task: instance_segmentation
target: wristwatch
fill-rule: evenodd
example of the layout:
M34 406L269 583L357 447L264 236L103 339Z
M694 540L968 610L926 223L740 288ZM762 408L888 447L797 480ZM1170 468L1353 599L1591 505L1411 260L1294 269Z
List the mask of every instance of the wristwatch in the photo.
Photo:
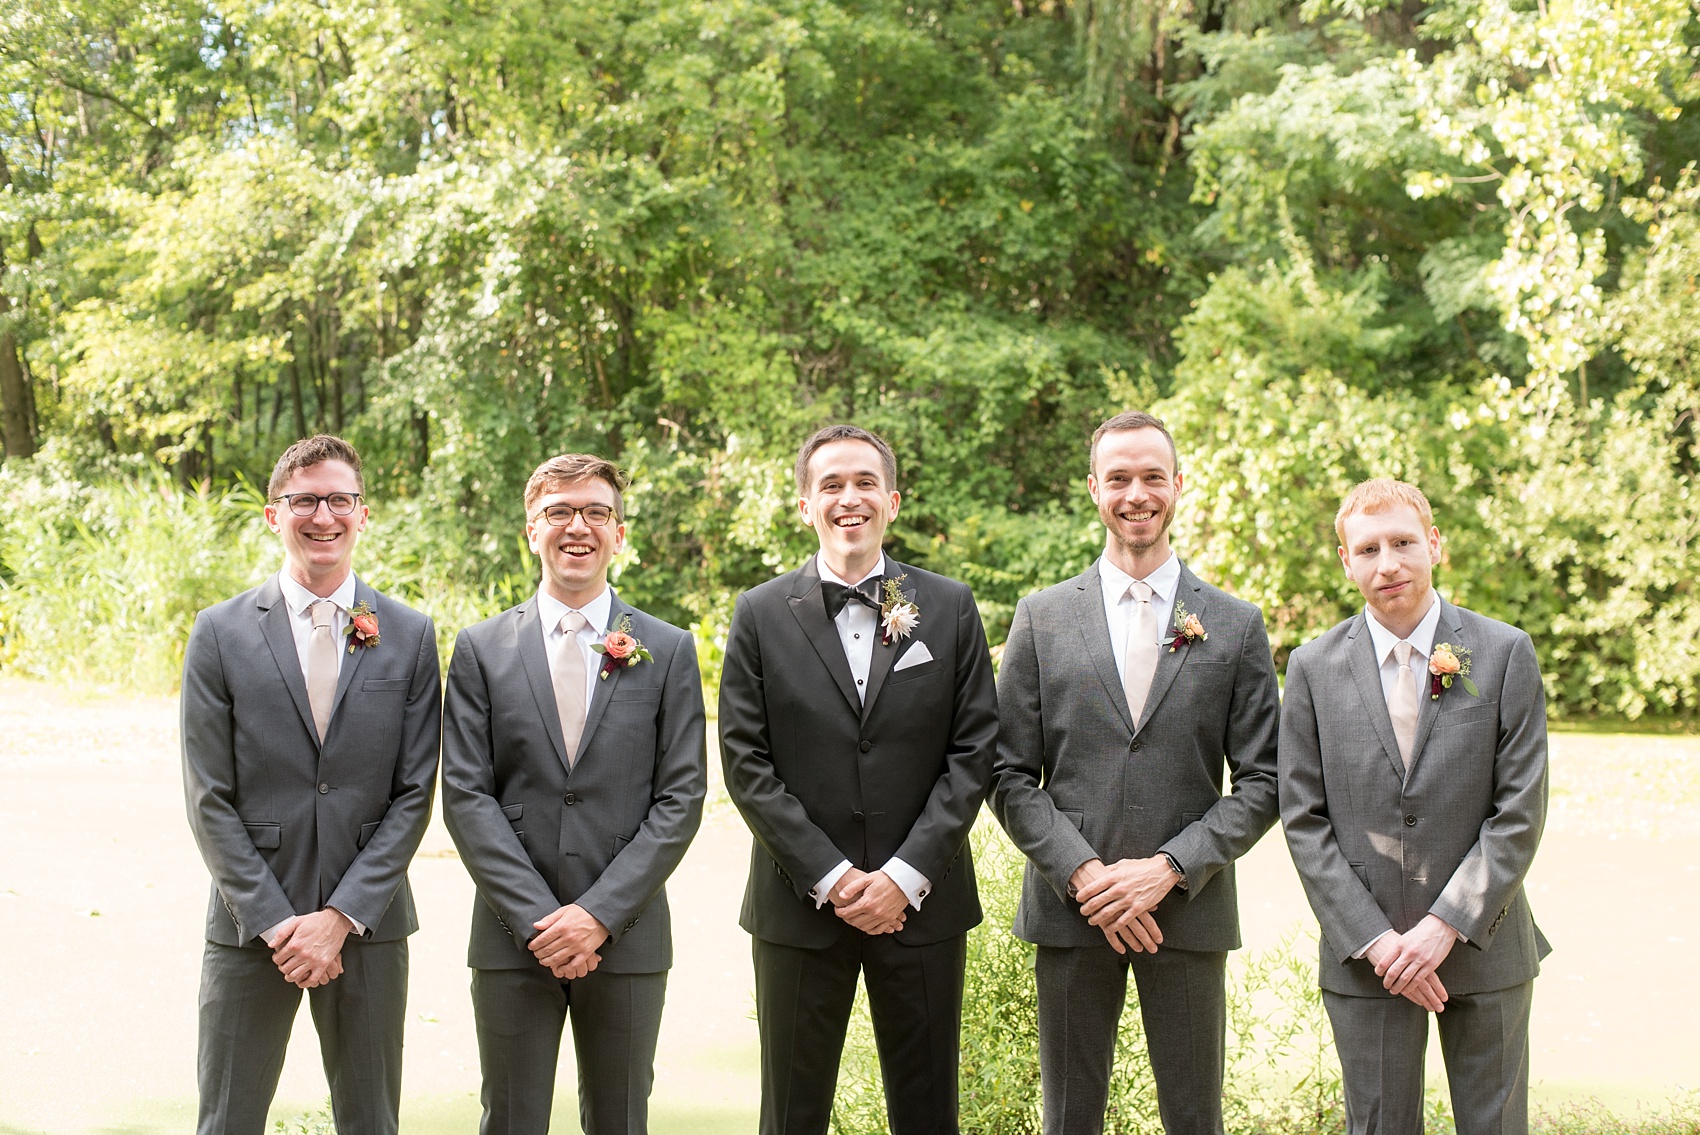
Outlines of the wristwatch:
M1161 853L1174 873L1178 877L1177 886L1184 891L1188 889L1188 884L1186 874L1173 854L1163 850Z

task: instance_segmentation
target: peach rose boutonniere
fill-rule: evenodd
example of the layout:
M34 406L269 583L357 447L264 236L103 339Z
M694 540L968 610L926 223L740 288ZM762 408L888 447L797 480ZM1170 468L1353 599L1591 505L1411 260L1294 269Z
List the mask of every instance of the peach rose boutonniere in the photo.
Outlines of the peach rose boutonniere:
M1439 699L1443 690L1451 687L1455 679L1460 682L1467 693L1473 697L1479 696L1479 690L1470 677L1471 663L1471 651L1466 647L1442 642L1435 645L1429 659L1429 671L1431 675L1430 692L1431 701Z
M1209 636L1197 615L1187 611L1183 601L1177 596L1175 607L1173 628L1174 636L1168 645L1168 651L1173 652L1182 646L1197 641L1205 641Z
M614 671L622 666L634 666L641 661L653 661L653 656L632 633L632 622L630 615L623 615L600 643L592 644L591 649L605 657L599 672L599 680L604 680Z
M379 625L375 611L365 602L359 602L347 612L350 618L350 622L343 632L348 639L347 651L351 654L358 648L371 648L380 645Z

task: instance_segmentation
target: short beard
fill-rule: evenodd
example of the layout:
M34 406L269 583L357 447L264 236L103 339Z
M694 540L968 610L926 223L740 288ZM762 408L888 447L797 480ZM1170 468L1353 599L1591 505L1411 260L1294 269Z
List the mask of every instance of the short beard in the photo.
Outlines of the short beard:
M1172 506L1162 513L1160 528L1154 537L1147 541L1134 541L1124 538L1115 526L1106 521L1106 526L1110 542L1121 552L1136 557L1156 547L1165 539L1174 519L1174 510Z

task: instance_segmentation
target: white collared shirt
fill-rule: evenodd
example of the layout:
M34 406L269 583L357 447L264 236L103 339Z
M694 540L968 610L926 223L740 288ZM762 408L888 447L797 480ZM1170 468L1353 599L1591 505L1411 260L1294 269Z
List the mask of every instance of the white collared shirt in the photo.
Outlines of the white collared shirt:
M1428 684L1427 662L1432 652L1440 614L1439 596L1431 591L1429 608L1410 635L1402 640L1377 620L1373 612L1366 606L1365 614L1374 652L1379 668L1384 699L1390 708L1399 668L1394 652L1401 640L1412 645L1410 667L1417 689L1419 706Z
M1112 563L1106 554L1099 558L1099 571L1111 645L1118 673L1125 680L1125 662L1127 638L1135 601L1127 593L1134 578ZM1180 580L1180 561L1172 551L1170 556L1142 581L1152 588L1151 608L1159 629L1160 640L1165 646L1174 635L1165 635L1164 630L1170 626Z
M339 644L336 654L339 674L343 660L347 653L344 633L350 621L347 612L354 602L356 582L354 573L350 572L341 584L330 596L322 597L314 594L289 575L287 571L280 571L278 578L282 594L290 614L290 626L302 674L306 678L312 629L311 605L326 597L336 604L331 627L334 642Z
M592 650L592 646L601 642L608 630L613 593L606 585L596 598L577 610L587 619L588 627L576 637L577 645L585 661L586 688L585 705L589 707L593 698L604 656ZM566 646L566 635L560 628L561 621L572 608L556 599L540 586L537 595L539 619L547 658L552 674L560 652Z
M860 700L865 701L867 680L870 674L873 651L878 635L878 613L860 602L848 601L834 621ZM902 891L912 907L918 910L931 889L930 879L902 860L894 856L881 868ZM816 564L821 580L847 586L854 586L885 574L887 563L883 551L874 568L856 581L844 581L828 567L823 557L817 554ZM850 860L844 859L824 876L809 893L816 901L817 909L825 904L834 886L851 867Z

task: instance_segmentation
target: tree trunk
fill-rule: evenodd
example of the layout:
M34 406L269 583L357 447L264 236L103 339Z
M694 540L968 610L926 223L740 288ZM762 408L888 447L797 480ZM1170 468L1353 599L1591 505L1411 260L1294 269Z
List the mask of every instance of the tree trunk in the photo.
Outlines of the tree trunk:
M37 449L32 410L33 401L29 377L22 364L15 333L8 328L0 337L0 436L6 457L32 457ZM11 185L9 169L0 154L0 188ZM8 314L12 306L10 298L0 291L0 319ZM6 264L4 245L0 242L0 277L4 274Z

